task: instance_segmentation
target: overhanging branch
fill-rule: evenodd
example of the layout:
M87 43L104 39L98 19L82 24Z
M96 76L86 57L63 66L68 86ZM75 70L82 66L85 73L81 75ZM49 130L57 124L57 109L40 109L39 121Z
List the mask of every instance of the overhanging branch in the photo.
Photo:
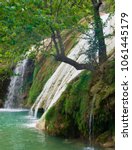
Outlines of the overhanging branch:
M84 64L79 63L75 61L70 58L66 57L68 56L62 55L55 55L56 60L59 61L64 62L68 64L73 66L74 67L78 70L81 70L86 69L90 71L94 71L96 67L92 64L88 63Z

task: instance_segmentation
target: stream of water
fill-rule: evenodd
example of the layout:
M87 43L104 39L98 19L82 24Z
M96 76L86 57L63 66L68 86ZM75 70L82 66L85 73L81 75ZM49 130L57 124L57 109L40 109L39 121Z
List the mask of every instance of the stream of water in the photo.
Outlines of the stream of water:
M28 110L16 109L0 109L0 150L101 150L103 149L95 148L91 148L87 146L87 147L83 144L80 142L69 140L59 138L51 136L48 135L43 132L38 130L35 128L35 124L36 120L30 116L29 117L29 112Z
M11 77L10 86L9 84L8 90L7 99L5 103L5 108L18 108L20 104L22 99L21 96L22 95L21 92L23 84L24 76L27 65L28 60L26 59L22 60L24 61L18 63L14 71L14 73L15 75Z

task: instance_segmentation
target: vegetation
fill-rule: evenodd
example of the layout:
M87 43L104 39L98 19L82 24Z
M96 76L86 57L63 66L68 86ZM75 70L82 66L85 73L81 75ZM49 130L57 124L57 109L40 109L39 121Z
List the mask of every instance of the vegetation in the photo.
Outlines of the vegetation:
M50 108L46 115L45 119L46 131L50 134L65 137L77 137L89 138L89 123L92 103L94 103L93 111L94 121L92 132L94 132L95 140L96 141L102 144L109 140L114 141L114 93L115 89L114 82L114 60L109 61L106 52L105 37L103 33L103 28L104 26L101 19L100 14L104 12L113 13L114 11L114 0L39 0L1 0L0 5L0 48L0 106L1 108L6 94L10 75L11 77L14 65L30 53L29 57L34 60L35 64L34 72L30 74L30 77L25 80L24 92L28 93L26 96L25 106L31 106L35 101L37 97L40 93L44 85L54 72L59 64L57 61L64 62L73 66L78 70L84 70L81 75L69 84L66 90L54 106ZM73 46L77 44L78 38L81 34L85 34L89 40L90 47L86 53L88 61L85 64L77 62L67 57L67 55ZM87 34L91 27L93 30L92 36ZM98 55L99 60L97 63L97 56ZM45 40L49 40L49 42L45 42Z
M114 98L115 87L114 84L114 61L111 61L104 64L101 69L96 72L92 74L86 71L84 72L77 78L69 84L66 90L62 95L58 102L52 107L51 107L47 113L45 118L46 120L46 130L49 134L66 137L83 137L88 138L89 134L89 120L91 109L91 105L93 101L94 97L96 97L95 99L93 111L94 119L93 129L95 138L95 141L97 137L97 141L103 144L106 141L109 139L113 141L111 138L114 136L114 103L115 105ZM103 133L104 133L107 132L107 140L106 139L101 141L102 138L103 140Z
M62 61L69 64L73 66L77 69L86 69L93 70L94 68L93 62L86 64L79 64L73 60L72 60L65 55L65 48L64 43L61 32L65 30L73 30L74 32L78 32L78 30L82 29L86 31L86 26L81 25L79 21L83 18L88 22L94 21L94 32L95 32L94 36L97 41L99 50L99 62L102 63L107 59L106 52L106 47L104 41L103 28L102 23L100 17L99 10L102 4L102 0L76 0L72 1L64 0L65 1L58 0L54 1L52 0L48 0L44 1L40 0L36 1L32 0L26 1L28 0L21 0L23 1L16 0L6 1L2 0L0 4L1 18L2 21L0 25L1 29L0 52L0 57L3 62L5 58L11 60L17 61L19 57L32 47L30 46L36 45L36 52L41 40L52 37L50 38L54 44L56 52L53 54L58 61ZM106 0L107 5L108 4L114 1L111 0ZM93 18L92 20L89 18ZM113 9L113 4L112 7Z
M54 132L62 136L77 136L79 132L76 131L81 130L84 134L87 130L87 127L86 122L87 122L82 114L84 114L87 112L87 108L85 106L87 105L88 91L89 82L91 78L91 74L86 72L84 72L81 76L74 81L68 85L67 89L61 97L58 103L50 109L46 115L46 119L48 128L48 131L52 133L50 134L54 134ZM78 96L78 95L82 95L83 96ZM59 125L58 123L59 121ZM79 126L79 130L78 128Z
M29 92L29 96L27 102L27 104L28 106L33 104L35 101L37 97L40 93L41 92L43 87L47 80L48 80L55 70L57 66L57 62L56 64L54 59L50 57L46 58L44 58L44 55L39 62L36 62L36 65L34 70L33 81L32 85Z

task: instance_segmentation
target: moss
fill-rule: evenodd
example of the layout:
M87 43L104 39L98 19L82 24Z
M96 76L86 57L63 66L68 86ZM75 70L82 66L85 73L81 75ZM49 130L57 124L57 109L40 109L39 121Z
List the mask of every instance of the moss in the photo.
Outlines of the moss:
M56 104L56 105L51 108L47 113L45 118L46 120L47 128L47 132L51 133L54 135L62 135L66 137L70 136L71 137L75 137L79 136L79 133L86 134L87 132L87 121L86 116L87 110L85 106L87 106L88 87L90 85L91 77L91 73L90 73L86 71L82 73L79 78L77 78L68 85L67 89L62 95L60 99ZM82 96L77 96L80 95ZM59 127L59 131L58 129Z
M104 82L109 85L112 84L116 83L115 82L115 61L114 60L110 61L110 62L105 64L104 67L103 73L102 76Z
M96 142L97 143L98 143L103 146L106 145L106 144L107 142L108 147L115 147L114 146L114 135L111 131L107 131L103 133L97 137ZM107 146L104 146L106 147L107 147Z
M95 138L99 139L97 141L101 140L105 142L103 138L102 139L98 138L99 136L108 131L109 135L109 137L113 135L114 135L114 107L115 103L114 98L115 98L114 91L115 93L114 80L114 61L110 61L105 64L97 71L93 74L90 73L86 71L80 74L80 76L73 80L68 86L66 90L62 95L61 97L54 106L50 108L50 109L47 113L45 118L46 122L46 131L50 134L59 136L70 137L83 137L88 138L89 134L89 125L88 123L91 110L91 104L94 96L96 97L93 111L94 119L94 128L93 126ZM100 77L99 75L98 73L100 73Z
M96 133L95 135L97 136L101 134L106 131L112 131L114 130L115 122L115 87L115 78L114 65L114 61L109 61L111 62L106 63L103 67L101 78L99 81L96 81L96 84L92 87L92 92L93 96L96 92L96 99L94 109L94 133ZM100 89L101 90L97 90L98 89ZM96 89L96 90L93 90L94 89Z
M33 80L32 86L31 87L29 93L28 102L27 100L28 105L29 105L33 104L36 99L42 90L42 89L44 85L51 76L55 70L58 65L58 63L51 57L44 57L37 63L36 63L34 71Z

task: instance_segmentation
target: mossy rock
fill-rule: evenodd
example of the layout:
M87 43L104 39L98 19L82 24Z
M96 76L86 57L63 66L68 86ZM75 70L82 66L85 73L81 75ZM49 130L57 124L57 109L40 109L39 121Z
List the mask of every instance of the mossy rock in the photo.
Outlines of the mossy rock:
M102 146L106 148L113 148L115 144L115 139L113 133L109 132L111 131L107 131L103 133L96 138L96 143L98 143Z
M91 104L93 100L94 96L96 98L95 100L93 112L94 118L94 126L93 128L95 137L99 137L101 134L106 133L96 141L102 141L103 145L108 139L108 142L110 142L109 138L105 138L107 135L106 131L108 131L109 135L114 133L114 128L115 124L114 120L115 108L115 98L114 73L113 69L114 63L109 61L104 65L108 67L109 68L100 70L92 74L87 71L82 72L79 77L78 77L71 82L60 98L54 106L50 108L50 109L47 113L45 118L46 124L46 130L49 134L66 137L73 137L73 138L77 137L81 137L88 138L89 132L89 123L88 125L89 118L91 111ZM100 72L100 76L97 75L97 72ZM103 139L107 139L106 141ZM108 145L108 143L105 144ZM106 80L111 80L109 81Z
M48 111L45 118L46 120L47 128L47 132L50 133L57 135L62 135L65 137L76 137L80 135L80 132L85 135L88 133L87 126L87 115L88 105L87 101L88 95L88 88L90 84L91 78L91 74L88 72L86 71L82 73L78 79L78 77L73 81L69 84L66 90L62 95L58 102Z
M111 60L113 61L107 61L109 62L105 63L101 69L102 73L103 71L102 75L102 79L106 84L111 85L109 84L114 84L115 82L115 60Z

